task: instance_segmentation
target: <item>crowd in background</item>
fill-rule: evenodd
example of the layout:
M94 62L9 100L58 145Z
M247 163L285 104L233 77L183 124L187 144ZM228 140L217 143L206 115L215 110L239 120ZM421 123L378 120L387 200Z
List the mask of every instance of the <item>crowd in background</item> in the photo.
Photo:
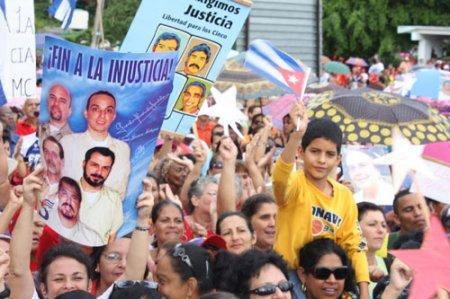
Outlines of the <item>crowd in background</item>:
M27 99L22 107L6 106L0 107L2 141L0 153L0 298L170 298L406 298L414 274L408 266L386 253L386 249L419 248L429 224L430 214L435 214L450 229L449 206L406 189L397 193L393 202L393 211L387 219L384 208L368 202L356 204L352 198L351 183L344 186L335 173L340 161L342 133L337 125L325 120L308 122L303 106L297 103L283 119L283 128L280 132L274 128L269 117L261 112L266 100L247 101L242 108L249 120L239 125L243 140L230 127L228 137L224 127L207 115L199 115L191 134L182 138L167 134L160 136L141 194L136 200L138 216L135 230L127 235L110 240L106 246L96 247L80 246L60 236L49 228L37 212L41 204L39 195L44 185L42 161L47 168L56 157L44 159L37 140L30 142L22 137L39 132L39 100ZM375 57L369 69L354 67L350 77L332 77L339 84L352 87L368 85L382 87L394 80L396 75L408 71L411 66L407 58L395 69L392 65L386 67ZM450 63L433 61L437 68L448 69ZM441 288L437 298L449 298L448 292Z

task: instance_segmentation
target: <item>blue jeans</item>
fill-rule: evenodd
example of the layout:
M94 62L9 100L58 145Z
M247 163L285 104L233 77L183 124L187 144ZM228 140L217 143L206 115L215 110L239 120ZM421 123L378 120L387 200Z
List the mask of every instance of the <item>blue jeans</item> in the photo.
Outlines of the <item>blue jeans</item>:
M300 280L297 275L296 270L290 270L289 273L289 281L293 282L294 284L293 295L293 299L306 299L306 295L303 293L302 289L302 285Z

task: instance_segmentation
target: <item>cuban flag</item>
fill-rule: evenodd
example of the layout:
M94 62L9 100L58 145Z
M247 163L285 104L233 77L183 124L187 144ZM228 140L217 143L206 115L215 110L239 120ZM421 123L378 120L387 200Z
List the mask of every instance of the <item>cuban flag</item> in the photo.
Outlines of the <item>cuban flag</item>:
M62 21L61 28L66 29L67 29L70 24L72 20L73 13L75 9L76 5L76 0L53 0L52 4L51 5L48 9L48 11L52 16L60 21Z
M278 49L267 41L259 39L251 43L247 52L244 65L255 73L279 86L288 92L296 95L301 98L304 92L309 75L311 70L300 62L297 61L286 53Z
M0 107L6 104L7 102L6 97L4 93L1 81L0 79Z
M5 0L0 0L0 17L4 19L6 24L8 28L9 31L9 25L7 20L6 7Z

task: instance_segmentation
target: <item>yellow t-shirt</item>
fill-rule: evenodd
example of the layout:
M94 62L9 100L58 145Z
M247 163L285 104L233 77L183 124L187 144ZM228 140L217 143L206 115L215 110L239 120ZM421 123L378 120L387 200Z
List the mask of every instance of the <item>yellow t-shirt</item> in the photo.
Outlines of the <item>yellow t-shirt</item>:
M314 239L326 237L332 239L343 248L349 257L355 270L357 282L369 282L369 276L368 265L365 252L365 245L362 239L361 232L359 228L357 207L348 188L331 179L329 181L333 188L333 197L328 196L307 180L303 171L292 172L294 164L286 164L280 157L276 162L273 172L273 190L279 210L277 221L277 232L275 244L275 250L284 257L291 269L296 269L299 264L298 257L300 248Z

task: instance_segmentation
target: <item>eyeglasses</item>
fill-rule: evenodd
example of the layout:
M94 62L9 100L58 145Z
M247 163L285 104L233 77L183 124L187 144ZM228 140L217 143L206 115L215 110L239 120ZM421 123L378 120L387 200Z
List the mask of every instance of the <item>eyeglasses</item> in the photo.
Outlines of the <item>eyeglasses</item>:
M185 249L181 244L177 244L174 248L173 257L179 257L183 263L184 262L187 265L192 269L193 269L193 266L190 259L188 255L186 254Z
M136 280L125 280L121 281L116 281L114 285L114 288L119 289L125 289L130 288L136 285L137 286L141 286L150 289L157 289L158 285L157 283L152 281Z
M223 136L224 134L224 132L213 132L213 136Z
M105 254L103 255L107 261L116 264L123 260L122 259L126 258L120 254L116 252L111 252L113 253Z
M283 292L287 292L292 290L294 286L293 282L287 281L283 281L276 284L269 283L257 288L250 290L248 293L262 296L266 296L274 294L276 292L276 288L278 288Z
M325 280L329 278L332 273L334 277L337 280L341 280L345 279L348 273L348 268L345 266L341 266L343 267L339 267L331 269L323 267L315 268L312 274L315 278L321 280Z

